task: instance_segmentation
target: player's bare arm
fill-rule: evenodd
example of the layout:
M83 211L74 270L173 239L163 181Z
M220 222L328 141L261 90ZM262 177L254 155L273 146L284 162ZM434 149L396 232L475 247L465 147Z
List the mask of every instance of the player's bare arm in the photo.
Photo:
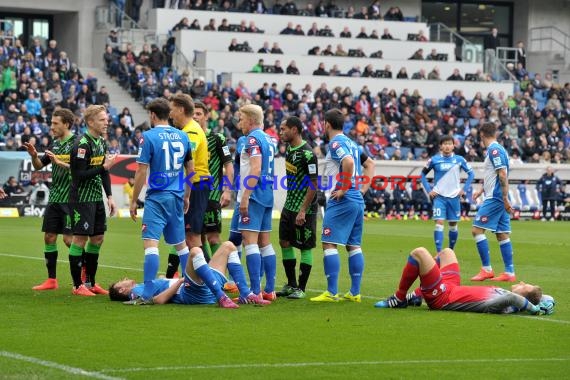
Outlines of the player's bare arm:
M375 167L374 162L372 159L368 158L362 163L362 165L364 169L363 174L365 178L369 178L371 180L370 181L363 183L360 190L362 194L366 194L371 185L372 177L373 179L375 172L374 174Z
M512 207L509 200L508 195L508 176L506 168L502 168L497 170L498 178L500 184L504 202L505 210L510 213L512 212Z
M244 217L248 216L249 199L254 189L258 182L261 172L262 156L251 156L250 159L250 173L247 179L247 181L244 185L245 189L240 202L240 216Z
M222 208L228 206L231 201L232 192L231 185L234 181L234 172L233 163L230 161L225 164L224 167L225 175L227 179L226 181L226 185L224 185L224 189L220 199L220 204Z
M171 298L175 295L180 287L184 281L184 279L180 278L182 279L179 279L175 282L166 290L156 296L153 297L153 303L156 304L165 304L169 302Z
M136 222L137 218L137 201L139 197L145 182L148 169L148 164L138 163L138 167L135 173L135 182L133 188L133 195L131 200L130 209L130 215L132 220Z
M68 163L66 163L61 160L52 152L48 150L46 150L45 153L50 159L52 163L53 164L57 165L63 168L68 169L70 168L70 164Z
M34 146L28 142L23 143L28 153L32 159L32 164L34 168L34 169L38 170L43 168L44 166L38 156L38 153Z
M190 204L191 186L187 186L185 187L184 198L184 214L186 214L189 208ZM190 158L185 164L186 173L193 173L194 171L194 161Z

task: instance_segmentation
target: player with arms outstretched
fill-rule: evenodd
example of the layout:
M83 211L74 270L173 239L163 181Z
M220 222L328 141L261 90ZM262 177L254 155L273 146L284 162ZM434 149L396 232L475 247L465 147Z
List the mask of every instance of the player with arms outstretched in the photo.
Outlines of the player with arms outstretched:
M313 255L312 250L316 245L317 204L316 191L318 184L318 161L309 144L302 139L303 125L299 118L292 116L281 123L281 140L288 143L285 160L287 179L287 194L279 225L279 239L283 257L282 261L288 282L277 295L295 299L305 298L306 285L313 265ZM298 282L296 278L296 259L294 248L301 249L301 259Z
M327 290L319 296L310 299L315 302L337 302L343 300L357 302L361 301L360 289L364 264L364 259L361 247L364 212L364 201L355 178L361 175L360 153L355 143L343 134L344 117L341 111L337 109L331 109L325 113L325 132L329 139L329 150L326 156L323 175L332 179L332 191L328 201L324 216L321 239L324 253L324 270L327 280ZM351 289L341 298L338 293L338 278L340 267L340 260L337 245L345 245L348 253L348 263L351 280Z
M240 155L240 168L243 181L238 193L240 219L239 217L238 228L242 234L247 266L250 279L250 285L253 292L267 300L272 301L276 299L275 287L276 261L275 251L270 241L270 234L272 221L274 169L274 157L276 148L272 140L261 128L263 124L263 112L260 106L250 104L243 106L239 109L240 121L240 128L246 136L245 145ZM261 264L263 266L266 277L266 287L261 292L260 275Z
M479 131L482 143L487 149L484 165L484 176L482 190L474 191L473 196L474 201L484 192L484 200L476 215L472 229L472 234L476 242L478 252L482 263L482 267L479 273L470 279L473 281L482 281L486 280L514 282L516 279L513 261L513 249L510 239L511 228L510 217L512 210L508 195L509 185L508 181L509 167L509 158L505 148L498 143L496 139L497 128L494 123L490 122L482 125ZM499 276L495 277L490 261L489 245L485 233L486 229L492 231L498 240L505 269Z
M449 248L454 248L458 238L458 232L457 223L460 219L461 215L461 210L460 197L464 195L474 179L474 172L463 157L454 154L454 147L453 136L445 135L440 138L439 144L440 153L435 155L429 160L422 171L421 178L422 184L425 190L429 195L433 202L433 214L432 216L435 221L434 240L437 253L442 250L444 237L444 221L447 220L449 225L449 230L448 234L449 240L448 244ZM462 169L468 176L463 188L461 187L460 174ZM427 175L432 169L434 173L433 188L429 183L427 179Z
M95 282L95 276L97 271L99 254L106 229L106 213L103 201L103 188L106 195L109 208L110 216L114 215L116 207L112 196L109 169L113 166L117 155L106 156L107 146L104 137L109 123L106 107L101 105L93 105L88 107L84 113L84 118L88 128L87 132L76 140L70 155L70 165L72 180L69 199L72 216L72 227L73 237L69 253L69 260L71 275L73 282L73 295L90 296L109 293ZM83 263L82 255L85 248L86 281L85 285L80 277Z
M44 256L49 278L41 284L33 287L32 290L49 290L58 288L58 283L56 273L58 253L57 246L57 236L62 233L65 245L69 247L72 241L70 212L68 203L71 180L70 165L70 154L76 138L71 132L75 117L71 110L60 108L53 111L51 123L51 130L55 140L52 146L40 159L34 146L28 143L23 143L31 157L34 169L39 170L52 163L52 183L50 190L49 197L43 220L42 230L44 234Z

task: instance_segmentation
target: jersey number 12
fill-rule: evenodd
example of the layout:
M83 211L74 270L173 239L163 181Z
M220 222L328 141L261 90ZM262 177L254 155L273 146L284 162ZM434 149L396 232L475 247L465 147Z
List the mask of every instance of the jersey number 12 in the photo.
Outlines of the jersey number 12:
M162 147L164 152L165 162L165 170L168 171L172 169L175 170L179 170L182 165L179 161L184 155L184 147L181 141L168 142L164 141ZM171 163L170 151L171 147L173 151L172 157L172 161Z

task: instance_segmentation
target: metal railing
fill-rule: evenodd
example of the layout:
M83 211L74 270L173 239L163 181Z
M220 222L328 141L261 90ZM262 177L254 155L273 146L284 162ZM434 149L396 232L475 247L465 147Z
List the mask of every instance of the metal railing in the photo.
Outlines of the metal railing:
M543 27L530 28L529 51L550 51L552 52L561 51L563 60L567 63L570 59L570 35L569 35L555 26L547 26Z
M463 62L484 64L484 69L486 73L490 74L494 81L509 81L517 82L517 80L507 68L505 64L499 58L496 54L490 54L483 50L483 45L473 43L462 36L442 23L436 23L428 25L430 32L430 40L432 41L453 43L455 46L455 54L457 59Z

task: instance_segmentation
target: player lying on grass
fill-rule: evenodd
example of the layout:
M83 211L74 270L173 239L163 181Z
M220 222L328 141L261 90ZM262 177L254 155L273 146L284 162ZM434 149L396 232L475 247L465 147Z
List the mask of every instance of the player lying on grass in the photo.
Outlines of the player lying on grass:
M112 284L109 289L109 295L112 301L122 301L126 304L133 305L143 305L173 303L182 304L213 304L217 302L222 308L239 308L223 291L223 286L227 280L224 274L227 269L234 279L240 293L237 303L242 304L251 304L266 305L271 303L251 292L247 284L235 245L228 241L222 244L215 253L210 262L206 263L204 255L200 247L195 247L190 250L190 255L183 278L178 280L170 279L153 279L154 287L153 298L147 301L141 297L145 285L127 278Z
M512 313L524 311L534 315L553 313L555 303L552 297L544 295L540 287L522 282L512 286L511 291L491 286L460 286L460 270L456 255L452 249L446 248L434 259L426 249L421 247L413 250L409 256L401 277L399 287L395 294L375 304L377 308L403 308L412 305L420 305L422 296L431 309L486 313ZM406 296L409 289L418 277L420 278L420 288ZM435 260L439 260L439 264Z

